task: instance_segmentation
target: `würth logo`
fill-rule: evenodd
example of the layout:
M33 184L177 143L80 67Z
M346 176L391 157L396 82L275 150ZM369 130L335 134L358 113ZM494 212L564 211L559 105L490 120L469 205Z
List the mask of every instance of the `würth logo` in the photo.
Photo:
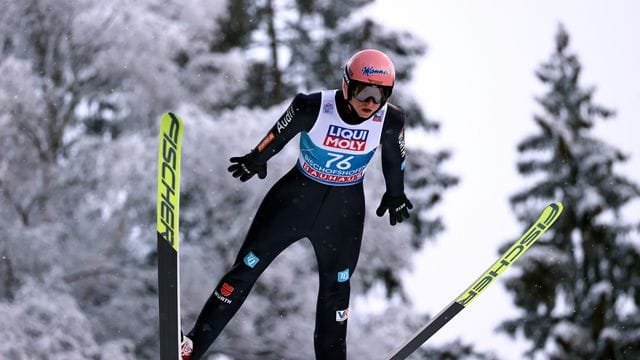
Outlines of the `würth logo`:
M214 296L219 300L226 304L230 304L233 302L227 297L232 294L235 288L231 285L225 282L224 282L220 288L220 290L215 290L214 292Z
M229 284L225 282L222 286L220 290L221 294L226 297L230 296L234 290L234 287Z
M360 151L365 151L366 143L369 131L362 129L349 129L334 125L330 125L323 144L329 147L347 150Z

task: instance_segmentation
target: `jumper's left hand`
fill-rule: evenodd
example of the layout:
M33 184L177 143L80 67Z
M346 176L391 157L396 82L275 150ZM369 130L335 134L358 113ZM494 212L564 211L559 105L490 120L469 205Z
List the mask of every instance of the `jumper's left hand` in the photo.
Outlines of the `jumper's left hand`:
M404 220L409 218L409 214L408 210L413 208L413 206L404 193L398 196L391 196L385 193L382 198L380 205L376 211L376 215L380 217L384 215L387 210L389 211L389 217L390 225L394 226L396 223L400 223Z

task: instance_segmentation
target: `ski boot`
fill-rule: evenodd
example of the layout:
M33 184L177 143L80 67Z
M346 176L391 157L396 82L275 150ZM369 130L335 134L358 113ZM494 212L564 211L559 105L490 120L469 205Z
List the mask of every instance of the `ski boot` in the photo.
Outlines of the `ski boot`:
M191 360L191 358L193 350L193 343L191 339L186 336L182 335L182 339L180 347L180 359L183 360Z

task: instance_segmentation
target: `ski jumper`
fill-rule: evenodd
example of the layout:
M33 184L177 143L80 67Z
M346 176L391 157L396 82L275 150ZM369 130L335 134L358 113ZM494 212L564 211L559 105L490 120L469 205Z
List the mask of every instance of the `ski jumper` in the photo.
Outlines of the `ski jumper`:
M260 205L233 266L222 278L206 303L193 328L188 335L194 342L193 360L201 357L241 306L259 276L282 251L297 240L305 237L309 239L316 254L320 278L314 338L316 359L346 359L346 335L350 290L350 279L355 271L360 250L365 216L363 182L366 167L378 146L380 146L387 193L399 195L404 193L403 179L404 161L404 112L395 106L387 103L367 120L350 115L341 91L330 90L307 95L299 94L256 148L260 160L264 162L280 151L296 134L300 133L300 152L297 164L271 188Z

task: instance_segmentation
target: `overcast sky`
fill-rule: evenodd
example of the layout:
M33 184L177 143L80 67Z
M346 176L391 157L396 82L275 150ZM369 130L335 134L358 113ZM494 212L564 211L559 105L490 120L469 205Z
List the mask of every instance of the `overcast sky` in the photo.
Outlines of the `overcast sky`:
M533 98L542 94L544 89L533 73L550 56L555 45L554 36L561 21L570 35L570 51L576 52L583 67L581 85L597 87L594 99L596 103L615 110L618 114L610 121L597 123L594 133L632 157L627 164L616 169L640 184L640 72L637 67L640 63L640 1L517 1L511 0L489 1L404 1L380 0L369 10L373 16L391 28L408 30L425 40L430 48L419 66L413 86L429 117L442 123L442 133L427 146L452 149L454 157L445 168L461 178L461 184L445 194L444 203L436 210L443 216L448 229L416 259L416 273L411 278L411 290L420 309L435 314L464 290L496 260L498 246L519 236L522 229L515 221L508 202L509 196L524 188L528 182L517 174L515 166L517 159L516 144L537 130L532 119L534 114L542 111ZM437 344L459 337L474 343L482 350L494 350L506 359L515 359L524 346L491 331L502 320L517 313L502 283L498 282L489 288L430 341ZM627 216L639 221L640 205L637 201L627 208ZM475 236L478 228L487 228L486 224L493 224L492 230L480 238ZM469 255L463 259L453 257L463 247L469 249ZM505 277L514 273L507 270Z

